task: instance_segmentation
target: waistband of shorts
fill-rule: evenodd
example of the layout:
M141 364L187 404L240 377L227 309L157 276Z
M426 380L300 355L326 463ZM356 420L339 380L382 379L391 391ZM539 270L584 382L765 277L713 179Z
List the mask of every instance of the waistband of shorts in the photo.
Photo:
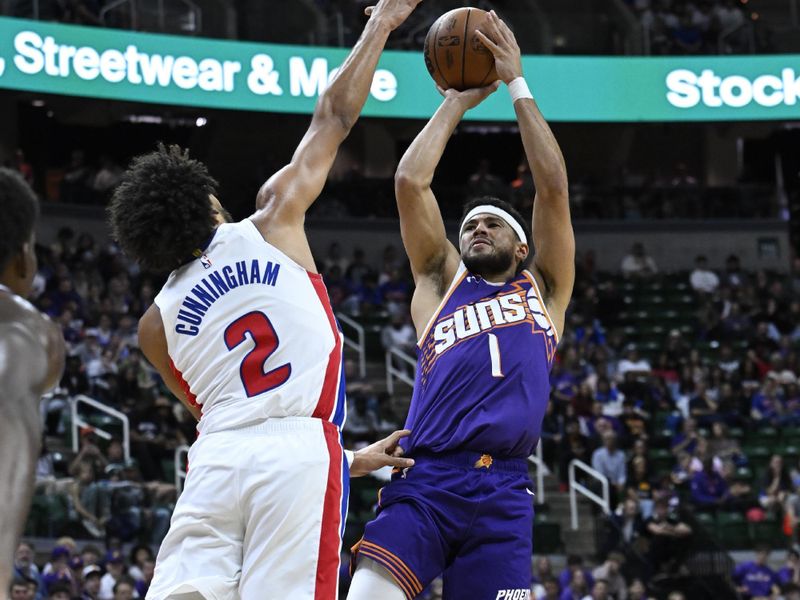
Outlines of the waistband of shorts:
M337 427L333 423L327 422L318 418L310 417L271 417L255 423L244 425L240 427L227 428L201 434L204 435L213 435L221 433L252 434L273 434L303 431L318 432L327 423L332 427Z
M528 461L524 458L497 457L487 453L466 451L444 452L435 452L420 450L409 454L418 464L426 462L444 464L462 468L494 470L516 473L528 474Z

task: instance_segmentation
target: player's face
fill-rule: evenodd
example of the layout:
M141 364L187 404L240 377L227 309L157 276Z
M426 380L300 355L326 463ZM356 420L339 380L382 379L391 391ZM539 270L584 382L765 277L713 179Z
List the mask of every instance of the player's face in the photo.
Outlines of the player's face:
M30 296L33 286L33 282L38 266L35 251L35 232L32 232L30 239L24 244L19 255L14 260L13 266L14 272L14 280L13 285L10 284L14 292L24 297Z
M233 221L232 217L228 211L223 207L218 199L214 195L210 195L209 197L213 214L218 225L220 224L229 223Z
M460 242L461 254L464 264L470 271L484 276L508 272L527 252L527 246L521 243L512 229L504 220L490 214L478 214L465 224Z

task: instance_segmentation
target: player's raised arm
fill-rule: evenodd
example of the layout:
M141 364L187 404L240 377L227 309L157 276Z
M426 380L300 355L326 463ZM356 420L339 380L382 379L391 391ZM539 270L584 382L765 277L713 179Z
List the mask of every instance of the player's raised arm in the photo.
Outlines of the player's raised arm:
M421 0L380 0L375 7L366 8L370 18L360 38L330 84L318 100L310 126L288 165L271 177L260 190L257 199L254 221L264 235L279 236L278 245L292 244L292 240L281 235L279 231L284 228L295 229L302 226L305 213L321 192L340 146L359 117L369 93L378 61L390 33L404 21Z
M395 177L395 190L400 219L402 237L417 288L412 306L412 314L418 330L425 325L455 273L459 262L459 253L448 240L439 207L431 186L435 171L453 132L467 111L476 106L497 89L498 83L489 86L460 92L453 90L442 91L444 100L438 110L406 151L399 164Z
M562 153L554 136L527 88L523 76L520 50L513 34L506 24L492 10L484 25L484 31L477 34L494 55L498 74L509 87L512 97L525 151L533 176L537 192L534 204L532 231L535 250L534 266L537 275L545 285L546 301L552 307L559 331L563 330L563 314L571 297L574 280L574 266L575 244L571 221L569 206L567 173Z

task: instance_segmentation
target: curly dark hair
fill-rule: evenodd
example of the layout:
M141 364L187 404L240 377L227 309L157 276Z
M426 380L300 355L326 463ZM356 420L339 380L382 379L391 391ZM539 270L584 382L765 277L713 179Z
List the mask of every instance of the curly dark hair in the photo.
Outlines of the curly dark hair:
M0 168L0 227L0 271L4 270L11 260L20 253L24 244L30 241L38 215L39 209L37 197L30 187L18 172L7 168Z
M459 223L461 225L468 214L472 210L477 206L486 205L494 206L508 212L516 221L520 226L527 237L529 250L526 256L517 266L517 273L519 273L527 267L532 257L533 249L533 243L530 225L514 207L508 202L498 198L490 196L483 196L469 201L464 207Z
M108 211L113 235L127 255L134 259L146 270L157 272L167 272L175 269L192 258L193 254L214 232L215 223L208 195L215 194L217 183L210 175L205 165L189 157L188 151L174 145L167 147L160 143L156 151L135 158L123 177L112 198Z

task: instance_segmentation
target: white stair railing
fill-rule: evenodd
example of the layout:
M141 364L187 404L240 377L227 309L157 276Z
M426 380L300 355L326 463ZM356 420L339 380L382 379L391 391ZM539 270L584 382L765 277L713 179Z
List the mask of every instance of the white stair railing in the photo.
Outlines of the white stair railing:
M175 484L177 495L181 495L183 488L183 484L187 476L187 471L184 467L184 456L187 456L190 448L189 446L184 444L177 447L174 453L174 458Z
M601 507L606 515L610 514L610 504L609 483L608 478L601 473L585 463L577 459L573 459L569 465L569 486L571 517L571 527L573 531L579 529L577 502L577 494L579 493ZM580 469L581 471L599 481L602 488L602 496L598 496L595 492L577 481L575 474L576 469Z
M113 439L112 434L106 431L93 426L79 415L78 408L80 404L86 404L122 422L123 436L123 445L124 457L126 461L130 460L130 426L128 417L123 413L107 406L100 402L83 395L79 395L70 399L71 416L72 426L72 450L77 453L79 449L79 428L90 428L94 434L103 439L109 440Z
M359 376L363 378L366 376L366 363L365 340L365 328L353 319L341 313L337 313L336 318L341 322L353 329L356 334L356 341L344 335L344 345L350 348L356 352L358 356Z
M416 376L416 358L408 354L397 348L391 348L385 353L386 375L386 383L388 394L394 394L394 380L397 379L412 387L414 386L414 379ZM413 376L410 378L405 369L395 366L395 359L410 366Z
M550 473L550 472L543 460L542 447L541 439L536 448L535 453L528 457L528 460L535 465L536 471L536 488L537 488L535 500L536 504L541 504L545 503L545 497L544 476Z

